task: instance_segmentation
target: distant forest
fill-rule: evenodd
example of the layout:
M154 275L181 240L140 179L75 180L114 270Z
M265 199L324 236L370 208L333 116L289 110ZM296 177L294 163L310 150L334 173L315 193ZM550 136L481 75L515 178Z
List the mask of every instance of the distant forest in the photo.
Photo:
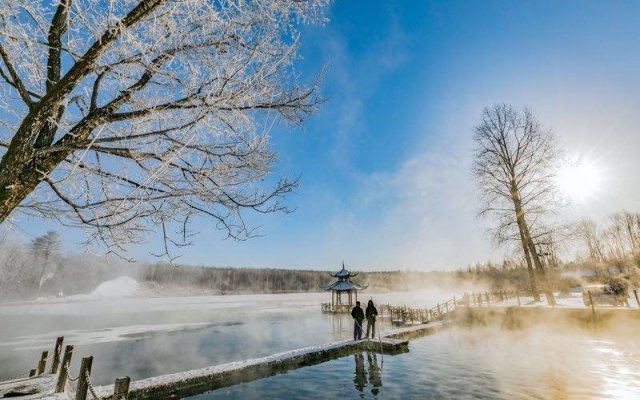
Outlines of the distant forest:
M316 292L335 279L330 276L338 267L331 270L214 267L206 266L171 265L162 262L134 264L89 254L61 254L61 238L55 231L33 238L30 243L21 243L5 238L0 241L0 301L15 301L35 299L41 297L58 297L91 293L100 283L125 275L136 279L140 284L140 294L151 296L180 296L204 294L226 294ZM526 265L522 260L504 260L501 264L478 263L456 271L360 271L353 281L368 286L372 292L412 291L434 286L455 288L458 284L483 289L518 289L524 291L529 289ZM588 224L587 237L595 250L582 260L563 262L552 256L547 259L548 278L551 288L557 292L566 292L586 282L610 283L622 288L638 287L640 283L639 253L632 248L624 248L619 245L620 241L606 240L608 237Z
M335 280L330 275L333 271L327 271L292 269L253 268L229 268L181 266L173 266L163 263L143 266L139 269L138 277L139 281L150 282L159 285L196 287L213 291L220 294L231 293L274 293L297 292L320 292L322 287ZM403 291L415 290L423 287L436 285L451 280L452 274L448 272L431 271L427 272L409 271L383 271L381 272L360 272L353 280L360 284L369 285L369 289L376 292Z

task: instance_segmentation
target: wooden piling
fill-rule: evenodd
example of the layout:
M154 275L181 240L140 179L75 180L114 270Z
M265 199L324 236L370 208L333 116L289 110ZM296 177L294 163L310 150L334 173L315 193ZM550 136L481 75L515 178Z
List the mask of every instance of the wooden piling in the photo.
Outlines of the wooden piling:
M41 357L38 363L37 370L37 375L41 375L45 372L46 364L48 356L49 351L43 351L41 355Z
M64 354L62 362L58 376L55 392L58 393L64 392L67 379L68 375L68 369L71 361L74 345L66 345Z
M516 294L518 303L518 307L521 307L521 302L520 295L518 290L516 290Z
M635 289L634 288L633 292L637 303L639 308L640 308L640 300L638 296L637 290Z
M53 359L50 371L51 374L56 374L59 366L60 360L60 355L62 348L64 337L61 336L56 339L56 342L54 350Z
M114 392L111 400L128 400L128 395L130 382L130 378L131 377L127 376L123 378L116 378L114 386Z
M32 368L29 373L29 377L32 377L36 375L37 370L36 368Z
M75 400L86 400L88 387L87 376L90 375L91 371L93 356L91 356L82 358L80 369L76 394Z

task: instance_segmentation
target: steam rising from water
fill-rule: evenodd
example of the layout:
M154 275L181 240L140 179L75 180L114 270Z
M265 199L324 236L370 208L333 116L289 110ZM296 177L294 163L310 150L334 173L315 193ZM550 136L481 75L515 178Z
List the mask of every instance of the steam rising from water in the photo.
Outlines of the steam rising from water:
M626 398L640 391L640 346L635 338L640 330L640 323L634 318L609 321L607 329L592 330L589 326L577 326L564 318L540 320L529 319L514 325L505 324L498 318L486 318L481 324L450 330L410 342L410 353L376 359L365 353L294 371L287 374L225 389L221 392L232 398L263 397L309 398L322 392L325 397L438 398L478 397L483 398ZM0 332L0 380L32 369L40 351L51 347L57 335L65 335L67 344L76 344L71 374L75 376L81 356L94 355L93 375L95 384L109 384L118 376L130 375L133 380L248 358L264 356L280 351L324 343L351 337L352 322L349 317L320 314L319 303L330 299L326 293L305 294L127 299L46 304L0 305L0 317L4 323ZM371 294L364 292L359 297L363 302L371 298L379 305L384 303L429 306L448 298L454 291L446 289L407 293ZM373 386L370 374L380 368L381 385ZM382 330L390 327L380 320Z

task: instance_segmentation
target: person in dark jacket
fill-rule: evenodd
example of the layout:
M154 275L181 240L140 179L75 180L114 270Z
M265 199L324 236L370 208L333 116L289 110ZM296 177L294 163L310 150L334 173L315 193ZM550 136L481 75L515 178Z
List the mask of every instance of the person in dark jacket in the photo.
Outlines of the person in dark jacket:
M375 338L375 327L376 317L378 314L377 309L376 309L372 300L369 300L366 310L367 329L366 332L365 339L369 337L369 332L372 332L371 338Z
M360 305L360 301L356 301L356 306L352 309L351 314L354 320L354 340L360 340L362 336L362 326L365 316L363 311Z

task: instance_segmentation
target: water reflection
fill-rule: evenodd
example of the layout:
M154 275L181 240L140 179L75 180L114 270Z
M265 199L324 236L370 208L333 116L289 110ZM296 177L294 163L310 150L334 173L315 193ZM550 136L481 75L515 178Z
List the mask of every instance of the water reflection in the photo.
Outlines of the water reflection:
M380 367L378 366L377 357L376 353L369 352L367 356L368 357L369 371L369 380L372 386L372 391L371 389L372 394L377 395L382 384L380 373Z
M635 339L603 333L596 341L592 334L541 328L534 331L507 332L492 328L464 329L452 329L411 341L411 352L387 357L383 360L379 353L362 352L283 374L213 392L197 397L198 400L224 396L231 399L264 398L280 399L337 398L387 399L410 398L449 399L468 398L494 400L533 399L637 399L640 392L640 374L637 367L640 363L640 347ZM382 391L382 374L386 385Z
M362 353L358 353L354 355L355 365L355 370L354 385L358 391L362 392L365 386L367 381L365 373L364 360Z
M363 353L354 354L355 368L354 385L357 391L363 393L367 383L370 383L371 388L371 392L374 396L378 394L382 385L380 370L380 366L378 365L377 354L372 352L367 352L367 358L368 380L365 369Z

